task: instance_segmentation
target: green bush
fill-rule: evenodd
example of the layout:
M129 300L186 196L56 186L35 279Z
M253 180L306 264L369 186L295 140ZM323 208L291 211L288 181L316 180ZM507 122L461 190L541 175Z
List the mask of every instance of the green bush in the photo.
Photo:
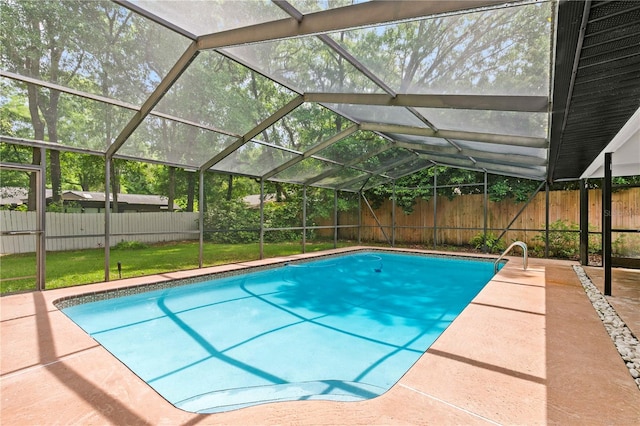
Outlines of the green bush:
M132 250L145 249L150 247L146 244L138 241L125 241L123 240L114 246L113 248L119 250Z
M580 244L580 234L579 225L562 219L549 224L549 256L561 258L574 259L579 256ZM532 240L534 244L533 251L536 256L543 257L543 252L545 245L545 231L541 231L538 235L534 236ZM596 234L590 234L588 238L588 251L591 255L601 251L600 235ZM592 232L595 228L590 229Z
M248 207L242 200L236 199L234 200L221 200L210 206L204 216L205 239L215 243L244 243L257 242L259 239L259 233L254 231L248 231L248 229L259 229L259 211Z
M259 210L250 208L240 199L229 201L223 200L210 207L204 216L205 240L217 243L227 243L231 244L259 242L260 214ZM302 227L302 214L300 203L292 201L264 203L264 228L273 228ZM265 231L264 242L273 243L295 241L302 241L302 230ZM307 229L307 239L315 239L315 232ZM307 225L313 226L312 222Z
M496 253L504 251L506 247L506 243L502 240L498 240L494 233L486 233L486 244L487 248L490 253ZM484 233L478 233L471 239L470 244L475 248L479 250L483 249L485 242L485 238Z
M612 254L619 257L640 257L640 236L636 234L628 234L620 233L616 239L612 243Z
M265 228L275 228L298 227L302 227L302 212L299 203L295 202L275 202L266 204L264 210L265 222L264 224ZM266 242L276 242L301 241L302 237L302 230L287 230L285 231L280 231L266 232L264 237ZM313 239L316 233L312 230L307 230L307 239ZM308 223L309 226L314 226Z
M550 257L569 258L573 258L579 254L579 244L580 234L578 225L561 219L549 224L549 239L548 244ZM545 247L546 232L544 231L533 237L533 240L536 245L536 251L541 247Z

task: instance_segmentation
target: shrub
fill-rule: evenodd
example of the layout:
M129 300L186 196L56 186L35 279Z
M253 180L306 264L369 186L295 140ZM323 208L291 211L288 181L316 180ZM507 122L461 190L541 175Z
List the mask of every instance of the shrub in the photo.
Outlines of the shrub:
M640 257L640 236L633 234L626 234L620 233L618 237L612 242L612 251L615 256L622 257Z
M132 250L145 249L149 247L150 246L146 244L138 241L123 241L125 240L121 241L112 248L120 250L127 250L125 249Z
M549 239L548 243L549 249L549 256L563 258L572 258L579 254L579 242L580 234L578 225L561 219L549 224ZM545 247L546 232L544 231L533 237L533 241L539 246Z
M286 202L276 202L265 205L264 214L265 228L275 228L298 227L302 226L302 214L300 205L296 202L284 201ZM285 231L278 231L266 232L264 237L266 242L277 242L300 241L302 238L302 230L287 230ZM307 230L307 239L313 239L316 233L312 230ZM309 226L313 226L313 224L306 223Z
M502 240L498 240L494 233L487 233L486 236L486 246L490 253L495 253L502 252L506 247L506 243ZM475 248L479 250L483 249L485 242L485 233L478 233L471 239L470 244Z
M251 209L241 200L237 199L235 200L221 200L210 206L204 216L205 239L215 243L242 243L257 242L259 238L259 234L254 231L247 231L247 229L259 229L259 210ZM209 232L209 230L221 230L218 232Z

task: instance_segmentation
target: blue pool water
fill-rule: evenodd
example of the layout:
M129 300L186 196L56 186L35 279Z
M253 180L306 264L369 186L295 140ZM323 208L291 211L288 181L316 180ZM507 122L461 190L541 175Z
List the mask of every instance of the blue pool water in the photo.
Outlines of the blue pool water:
M267 402L316 399L350 401L372 398L386 392L429 347L493 276L493 263L475 260L369 252L352 254L301 264L289 264L273 269L67 307L62 311L165 398L177 407L192 412L213 413Z

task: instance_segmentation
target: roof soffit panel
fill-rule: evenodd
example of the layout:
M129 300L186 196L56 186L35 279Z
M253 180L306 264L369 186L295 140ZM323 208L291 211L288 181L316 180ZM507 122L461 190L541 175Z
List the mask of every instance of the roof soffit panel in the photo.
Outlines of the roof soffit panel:
M640 174L640 107L608 145L598 156L581 176L581 179L588 178L599 178L604 177L604 155L607 151L612 153L612 176L630 176Z
M574 179L580 177L640 106L640 46L637 42L640 26L640 5L636 1L595 2L563 2L559 4L558 23L558 51L555 72L554 112L551 133L550 162L548 176L548 181Z

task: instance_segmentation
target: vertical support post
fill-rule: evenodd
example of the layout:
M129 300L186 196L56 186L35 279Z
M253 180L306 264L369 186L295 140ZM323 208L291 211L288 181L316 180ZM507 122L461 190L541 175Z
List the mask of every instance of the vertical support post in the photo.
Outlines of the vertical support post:
M605 153L604 162L604 178L602 192L602 244L604 275L604 292L605 296L611 296L612 291L611 287L612 283L611 256L612 208L612 199L611 195L612 187L612 153Z
M337 248L338 232L338 193L336 188L334 191L334 249Z
M589 200L587 180L583 178L580 182L580 261L581 265L588 265L589 261L588 257L589 241L589 225L588 221L589 217Z
M104 269L104 280L108 282L110 279L110 194L111 166L112 158L106 155L105 160L105 200L104 223L104 256L105 260Z
M360 246L361 242L362 219L362 199L363 195L361 191L359 191L358 194L358 226L357 237L358 243Z
M306 228L307 216L306 218L307 212L307 189L306 185L304 186L303 187L303 222L302 226L303 230L302 241L302 253L306 253Z
M549 183L545 181L545 258L549 258L549 221L550 217L549 200Z
M486 169L484 172L484 186L483 211L484 209L483 216L483 250L482 248L483 253L488 253L487 241L488 219L488 175Z
M435 250L437 247L437 168L434 167L434 173L433 196L433 244Z
M260 178L260 226L259 241L259 245L260 259L264 259L264 179Z
M46 185L46 149L40 149L40 169L36 174L36 204L37 220L36 259L36 271L37 289L41 291L45 290L46 274Z
M391 247L395 247L396 224L396 183L394 179L392 189L392 230Z
M204 189L204 170L200 169L199 172L199 193L198 195L199 199L198 203L199 207L199 266L201 269L203 266L203 259L204 237L204 212L205 208Z

